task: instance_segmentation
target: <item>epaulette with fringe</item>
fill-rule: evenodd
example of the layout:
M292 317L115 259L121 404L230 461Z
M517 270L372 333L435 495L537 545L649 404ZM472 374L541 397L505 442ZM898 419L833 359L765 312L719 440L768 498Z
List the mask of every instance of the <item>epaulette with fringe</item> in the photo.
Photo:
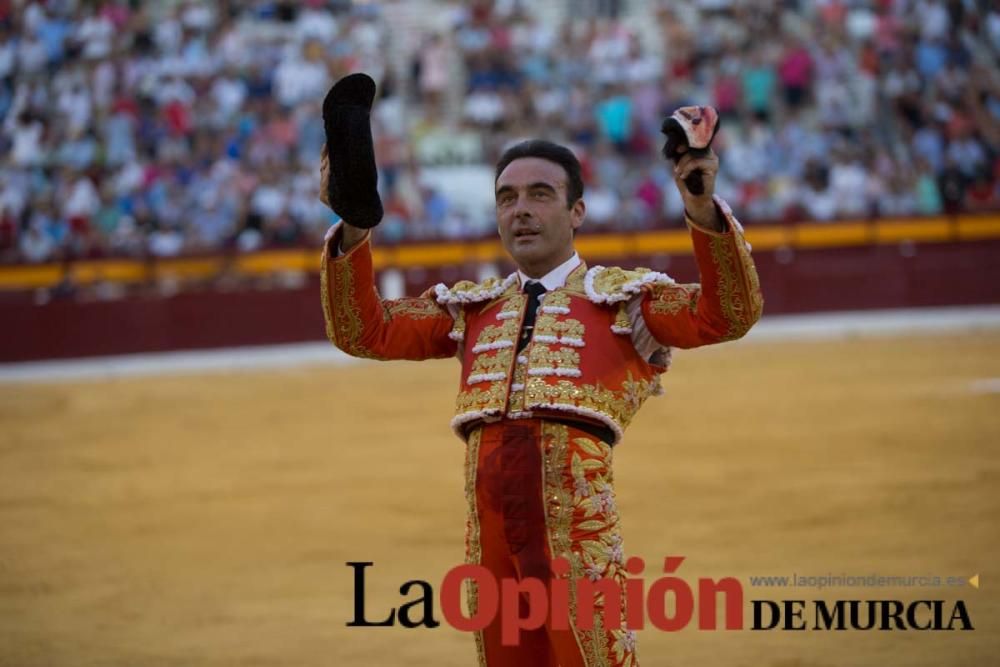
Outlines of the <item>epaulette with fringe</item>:
M494 299L500 296L518 280L518 276L516 272L504 278L491 277L479 283L466 280L460 281L450 288L442 283L437 284L433 289L437 302L443 304L464 304L477 303Z
M646 268L637 268L633 270L628 270L617 267L605 267L598 265L589 269L584 278L584 290L589 300L598 304L610 304L629 300L640 293L645 286L674 284L675 282L669 275Z

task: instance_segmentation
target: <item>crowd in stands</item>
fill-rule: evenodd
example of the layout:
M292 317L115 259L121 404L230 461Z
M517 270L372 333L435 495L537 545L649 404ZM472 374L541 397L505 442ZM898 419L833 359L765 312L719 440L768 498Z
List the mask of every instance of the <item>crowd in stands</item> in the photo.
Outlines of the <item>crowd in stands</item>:
M535 15L534 3L515 0L439 3L442 20L418 36L395 33L391 16L400 3L339 0L147 3L123 0L0 0L0 263L30 263L105 256L155 257L317 244L335 217L317 200L319 152L324 140L320 102L334 80L352 71L369 71L380 84L374 122L386 221L379 231L387 241L480 236L493 230L490 209L473 214L425 177L418 144L431 133L476 138L479 164L488 167L511 140L538 135L573 145L585 164L589 230L648 229L681 224L681 207L668 166L659 155L661 121L673 108L690 103L717 106L724 124L716 146L723 159L718 188L745 223L929 215L1000 208L1000 11L994 3L974 0L786 0L782 2L715 0L649 3L642 21L630 20L626 1L623 16L573 16L558 26Z

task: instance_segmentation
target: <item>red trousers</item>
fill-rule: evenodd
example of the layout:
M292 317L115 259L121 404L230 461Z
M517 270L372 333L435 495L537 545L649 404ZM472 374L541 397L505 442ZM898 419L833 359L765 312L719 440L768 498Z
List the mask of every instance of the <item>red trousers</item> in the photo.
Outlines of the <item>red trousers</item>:
M491 667L637 667L634 633L624 629L625 599L620 595L620 629L608 628L603 596L594 596L595 617L592 629L579 629L575 621L579 604L573 583L581 579L598 580L611 577L624 592L624 556L612 486L611 447L590 434L566 425L534 419L506 420L482 426L470 434L466 459L466 494L469 505L466 542L466 562L487 567L497 581L533 577L549 584L553 580L552 558L565 557L570 563L569 629L553 629L551 613L544 627L521 631L517 645L507 646L501 640L501 613L481 632L475 633L479 665ZM468 606L473 614L478 608L478 595L475 585L468 586ZM526 597L520 596L521 616L526 616Z

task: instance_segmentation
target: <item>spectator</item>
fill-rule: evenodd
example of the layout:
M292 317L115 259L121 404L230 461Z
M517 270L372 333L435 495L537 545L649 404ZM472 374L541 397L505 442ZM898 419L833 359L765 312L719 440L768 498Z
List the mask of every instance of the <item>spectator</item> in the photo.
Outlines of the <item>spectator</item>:
M56 245L41 223L33 221L21 237L19 247L22 258L28 263L40 263L52 259Z
M784 91L785 103L788 108L796 111L806 103L811 84L813 65L812 58L805 44L800 39L791 39L787 44L779 65L778 71Z
M595 111L597 121L603 137L607 139L620 151L624 152L632 132L632 102L622 85L615 85L609 89L606 97L597 104Z
M1000 12L986 3L929 0L818 4L701 2L683 6L636 4L629 21L572 16L558 24L547 23L530 4L475 2L433 18L405 12L400 3L270 2L82 3L23 0L0 26L0 261L42 261L98 253L169 256L185 251L215 251L233 244L242 251L319 239L333 217L316 199L318 152L324 140L320 103L331 82L348 71L369 70L380 84L374 127L387 220L378 233L396 240L472 237L491 227L488 213L463 200L463 192L432 187L434 169L460 165L482 170L510 140L545 128L550 137L575 145L582 156L593 228L646 227L676 220L682 209L669 184L669 165L655 162L661 117L679 105L714 103L725 118L717 146L724 155L718 186L745 221L928 214L1000 208L996 166L1000 149ZM411 86L401 86L398 63L411 63Z
M612 187L596 177L584 195L587 206L587 218L589 222L601 227L608 225L622 214L620 197Z
M749 65L743 72L743 97L748 110L757 119L765 122L771 119L771 115L776 83L776 77L774 67L768 63L763 53L763 47L751 49L749 57Z
M418 89L421 100L425 102L434 113L440 109L450 78L449 49L443 36L439 34L432 34L419 49L417 62L418 80Z

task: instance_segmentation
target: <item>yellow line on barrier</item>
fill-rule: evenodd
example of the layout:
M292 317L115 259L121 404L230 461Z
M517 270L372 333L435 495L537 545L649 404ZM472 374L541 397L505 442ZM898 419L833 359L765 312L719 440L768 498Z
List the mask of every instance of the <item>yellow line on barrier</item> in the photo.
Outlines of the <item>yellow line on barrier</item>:
M635 235L633 245L636 254L654 254L658 253L681 254L693 254L688 230L670 230L672 231L644 232Z
M918 242L947 241L953 238L953 229L948 219L944 218L931 218L927 219L903 219L877 223L875 230L875 239L877 243L884 244L906 241Z
M872 237L870 226L864 223L831 222L827 224L802 226L795 227L793 237L795 246L805 248L827 247L834 246L853 246L871 243Z
M274 251L266 251L237 257L233 265L239 271L252 274L264 274L282 271L318 271L319 265L319 252L312 253L301 249Z
M954 220L944 217L881 220L876 222L842 222L801 224L792 226L772 225L746 227L746 237L757 251L787 246L803 248L845 247L876 243L963 241L1000 238L1000 215L961 216ZM318 272L318 252L305 249L264 251L230 258L219 256L159 260L148 264L138 260L87 260L75 262L68 269L73 282L84 284L105 280L129 283L140 282L149 278L206 278L223 271L229 266L242 274L263 274L281 271ZM427 268L495 261L506 256L498 239L469 242L438 243L398 246L376 246L373 250L374 268ZM689 232L683 228L630 234L582 235L576 241L577 248L583 257L607 259L660 253L678 255L692 254ZM27 289L53 286L63 278L64 270L59 263L36 265L0 267L0 289Z
M505 254L499 241L485 241L473 244L470 255L476 261L482 262L489 261L494 261L505 256Z
M987 217L972 217L960 218L957 223L958 229L958 235L960 240L971 240L992 238L996 238L1000 237L1000 218L993 216Z
M41 265L8 267L0 270L0 289L27 289L52 286L58 283L63 275L62 267L55 264L45 264Z
M168 277L175 278L204 278L220 272L224 267L224 259L220 257L212 257L197 259L170 259L153 264L154 275L158 278Z
M80 284L87 284L103 280L128 283L134 283L141 282L146 279L146 267L141 263L134 260L97 260L91 261L74 263L70 268L71 277L74 282Z
M467 244L436 244L399 246L385 249L390 264L402 266L416 266L427 267L460 264L471 260Z
M627 254L628 247L633 245L632 240L624 235L616 234L612 235L578 236L575 241L576 250L582 257L618 257Z
M373 248L373 264L376 269L390 267L407 268L411 267L428 268L451 265L460 265L469 262L481 262L494 261L504 256L501 244L497 241L438 243L403 246L385 246Z
M766 226L748 226L745 230L745 235L748 242L752 245L755 250L762 250L788 246L792 244L793 238L791 228L786 226L772 225Z

